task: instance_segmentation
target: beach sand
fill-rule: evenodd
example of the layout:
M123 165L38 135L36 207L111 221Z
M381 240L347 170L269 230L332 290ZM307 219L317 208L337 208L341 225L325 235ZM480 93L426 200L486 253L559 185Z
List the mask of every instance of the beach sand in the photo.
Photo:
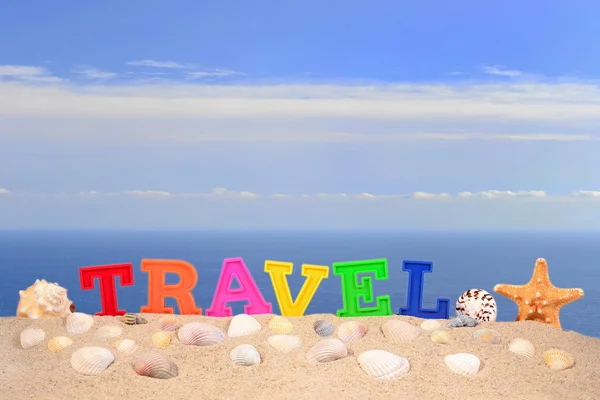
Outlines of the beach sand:
M151 334L160 330L158 320L164 315L142 314L148 321L148 325L124 325L117 317L95 317L94 327L82 335L67 335L62 318L33 320L9 317L0 318L0 397L12 400L23 399L220 399L270 399L439 399L521 399L568 400L600 398L600 340L532 321L483 323L474 328L455 328L451 330L454 340L447 344L433 343L425 331L413 341L403 344L391 344L381 333L381 324L390 319L400 319L418 326L424 320L401 316L354 318L339 318L327 314L288 318L295 326L294 333L302 338L302 347L287 354L280 353L267 343L267 338L274 334L267 326L271 315L255 315L263 327L261 332L250 336L227 338L218 346L204 347L179 344L176 333L169 347L162 349L153 348ZM366 324L370 330L360 341L346 343L351 353L348 357L329 363L309 365L304 353L321 338L313 331L313 322L319 319L329 320L337 328L342 323L354 319ZM407 358L411 365L409 374L388 381L376 380L368 376L358 365L356 358L361 352L375 349L387 350ZM70 365L71 354L82 346L101 346L111 350L115 356L115 362L97 377L77 374ZM155 379L137 375L132 366L137 356L148 352L159 352L167 355L179 366L179 376L169 379ZM444 362L445 355L463 352L472 353L481 359L481 371L473 377L461 377L449 371ZM96 329L105 325L118 325L124 329L120 337L134 339L140 347L135 353L128 355L115 351L114 340L104 341L95 336ZM233 364L229 358L230 350L242 343L253 344L260 352L263 360L260 365L246 367ZM565 350L574 356L576 365L564 371L553 372L544 363L541 353L551 348ZM20 331L27 327L42 328L46 333L46 340L34 348L22 350L19 340ZM533 358L522 357L508 351L508 342L517 337L528 339L535 345L536 353ZM473 331L482 327L491 327L501 333L502 341L498 344L479 343L472 338ZM231 317L177 316L182 322L203 321L219 327L226 333ZM49 353L47 341L56 336L70 336L74 344L58 353Z

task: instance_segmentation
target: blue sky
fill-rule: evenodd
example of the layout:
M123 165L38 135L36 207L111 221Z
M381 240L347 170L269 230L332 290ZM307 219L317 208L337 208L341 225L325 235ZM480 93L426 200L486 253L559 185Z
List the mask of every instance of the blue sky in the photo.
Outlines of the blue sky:
M600 4L591 1L486 3L476 2L305 1L205 2L128 1L36 3L3 1L0 16L0 228L281 229L600 229L600 70L600 27L592 17L600 12Z

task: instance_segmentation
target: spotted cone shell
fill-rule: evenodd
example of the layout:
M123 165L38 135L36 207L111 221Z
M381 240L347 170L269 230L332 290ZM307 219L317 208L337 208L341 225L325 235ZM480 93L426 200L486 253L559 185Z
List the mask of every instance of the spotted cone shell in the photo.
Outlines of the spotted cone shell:
M333 338L325 339L318 342L306 352L306 359L312 363L322 363L334 361L345 357L349 354L346 345L341 340Z
M482 289L470 289L463 293L458 299L455 306L457 316L463 315L467 315L477 319L478 322L496 322L497 310L496 301L490 293Z
M71 365L76 372L85 375L98 375L108 368L108 366L114 362L115 358L110 350L100 347L83 347L74 352L71 357Z
M159 379L169 379L177 376L179 371L177 366L168 356L157 353L151 353L149 354L145 354L139 357L134 364L133 368L138 375Z
M30 349L36 346L45 340L45 333L42 329L34 328L25 328L20 334L20 341L21 347L26 350Z
M200 322L192 322L186 324L179 329L178 334L179 341L183 344L187 345L206 346L218 345L224 340L224 334L220 329L208 324Z
M367 374L373 378L381 380L389 380L408 373L410 369L410 362L405 358L384 350L371 350L363 353L358 356L357 360L360 366Z

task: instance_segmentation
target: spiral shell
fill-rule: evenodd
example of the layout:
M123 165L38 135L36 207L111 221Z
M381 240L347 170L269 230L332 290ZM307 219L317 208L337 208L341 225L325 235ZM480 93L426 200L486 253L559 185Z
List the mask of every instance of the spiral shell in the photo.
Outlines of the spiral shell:
M147 324L147 320L143 317L139 316L140 315L130 313L126 313L120 318L122 322L128 325L132 325Z
M76 312L75 313L69 314L66 318L65 324L67 332L70 334L82 334L86 332L91 328L94 323L94 320L92 316L84 313Z
M362 338L366 334L367 330L367 325L354 321L342 323L338 329L338 337L342 340L346 342L351 342L356 341Z
M36 346L45 340L45 333L42 329L34 328L25 328L20 334L20 343L22 348L26 350L32 348Z
M297 348L301 347L301 340L298 336L290 335L286 335L280 334L282 335L276 335L270 336L267 340L270 345L279 351L283 353L288 353Z
M455 306L457 316L463 315L467 315L477 319L478 322L495 322L497 315L497 308L495 300L491 294L482 289L470 289L463 293L458 299Z
M200 322L192 322L184 325L178 332L178 336L180 343L188 345L207 346L218 345L224 340L224 334L220 329L208 324Z
M154 345L155 346L159 348L164 348L168 347L171 341L171 334L168 332L163 331L159 331L159 332L154 333L151 338L152 341Z
M480 329L473 332L473 337L477 340L483 343L494 344L498 344L501 339L500 335L497 331L490 329L484 328L486 329Z
M313 327L318 336L325 337L327 337L333 335L334 331L334 327L329 321L323 320L318 320L314 323Z
M383 324L381 328L384 335L386 339L393 343L403 343L411 341L417 338L421 333L421 328L413 325L407 322L398 320L388 320Z
M333 338L325 339L318 342L306 352L306 359L312 363L324 363L334 361L346 357L348 354L348 350L345 344L341 340Z
M358 356L357 360L361 368L370 376L376 379L383 380L389 380L408 373L410 369L410 364L408 359L383 350L371 350L363 353Z
M182 325L178 318L177 318L173 315L167 315L169 316L162 317L158 322L161 330L166 331L174 331L176 330Z
M17 306L17 317L21 317L33 319L55 317L64 317L72 312L72 303L67 296L67 290L56 283L50 283L45 280L41 280L37 279L33 285L24 290L19 291L20 299Z
M420 328L425 331L433 331L437 329L441 328L442 325L440 321L432 319L426 319L421 323Z
M71 357L71 365L76 372L85 375L98 375L108 368L109 365L113 363L115 358L110 350L100 347L83 347L74 352Z
M528 358L532 358L535 353L535 349L533 344L529 341L525 339L521 338L514 338L509 344L509 351L514 353Z
M238 314L231 319L228 331L228 337L240 337L254 334L259 332L262 328L261 324L253 317L247 314Z
M58 336L53 338L49 341L47 345L50 352L52 353L56 353L73 344L73 340L68 337L64 336Z
M115 342L115 348L120 352L126 354L131 354L135 352L138 348L138 346L134 340L130 339L122 339Z
M444 360L447 367L453 372L459 375L464 376L476 375L480 368L481 363L479 359L474 355L466 353L459 353L455 354L446 356Z
M231 361L238 365L244 366L248 366L257 365L261 363L261 358L260 354L257 349L253 346L249 344L241 344L233 349L230 353L230 357Z
M114 325L106 325L108 326L103 326L99 328L96 332L96 337L103 340L108 340L113 339L120 336L122 333L122 328L118 326Z
M268 323L269 328L274 332L280 334L288 334L292 332L294 328L292 324L289 320L284 317L280 316L274 316Z
M544 361L550 370L555 371L562 371L572 367L574 365L575 361L572 355L564 351L557 349L551 349L544 352L543 357Z
M433 330L435 331L431 332L430 337L431 341L435 343L444 344L449 343L452 339L452 335L449 331L441 330Z
M149 354L145 354L139 357L134 364L133 368L138 375L159 379L169 379L177 376L179 371L177 365L165 355L157 353L151 353Z

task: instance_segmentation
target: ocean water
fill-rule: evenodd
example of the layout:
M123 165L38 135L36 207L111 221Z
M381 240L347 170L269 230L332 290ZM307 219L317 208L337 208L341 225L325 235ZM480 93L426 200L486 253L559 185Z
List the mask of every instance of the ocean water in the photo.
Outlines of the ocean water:
M303 232L166 232L104 231L0 231L0 316L14 316L19 298L18 290L28 287L38 278L57 282L66 288L78 311L90 313L100 312L99 288L84 291L80 288L78 271L80 267L131 262L133 266L135 286L117 287L119 308L136 313L147 301L147 275L139 270L142 258L180 259L192 263L198 271L198 283L193 292L197 305L204 310L210 306L223 260L232 257L242 257L266 299L272 303L274 313L280 313L268 273L263 272L265 259L294 262L294 272L288 278L293 297L297 294L305 278L301 276L301 263L331 266L332 262L388 258L389 280L373 280L374 296L390 294L394 314L406 303L408 274L401 269L403 260L433 261L433 272L425 275L423 306L432 309L438 296L451 298L450 316L454 315L454 304L459 295L469 288L481 288L492 293L498 303L498 321L513 321L518 311L515 303L492 291L496 283L525 284L530 280L536 258L543 257L548 260L551 281L558 287L585 289L584 298L563 308L560 316L563 328L591 336L600 337L600 233L546 232ZM330 277L322 282L305 314L333 313L342 308L341 281L330 269ZM242 313L244 303L231 303L234 314ZM175 300L167 299L166 304L179 313ZM167 275L167 283L177 283L178 277Z

